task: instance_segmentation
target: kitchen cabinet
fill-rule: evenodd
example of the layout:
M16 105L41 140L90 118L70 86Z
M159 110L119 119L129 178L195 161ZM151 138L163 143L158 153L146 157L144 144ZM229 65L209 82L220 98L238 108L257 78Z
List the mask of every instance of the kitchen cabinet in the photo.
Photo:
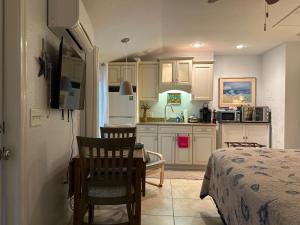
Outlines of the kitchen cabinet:
M126 80L131 82L132 85L136 85L137 68L136 63L128 63L126 67L126 63L110 63L108 66L108 81L109 85L114 86L119 86L121 82Z
M192 143L191 139L192 135L192 127L190 126L159 126L158 129L158 137L159 135L158 144L158 151L162 154L164 155L167 164L180 164L191 165L192 163ZM188 148L179 148L177 139L179 135L187 135L191 138L189 140L189 144Z
M175 164L181 164L188 165L192 164L193 160L193 153L192 138L192 134L190 133L177 133L175 137ZM181 135L185 136L188 135L189 137L189 144L188 148L181 148L178 146L177 137Z
M154 62L144 62L139 64L138 83L139 95L139 99L143 101L158 101L158 81L159 77L158 70L158 63Z
M174 156L175 144L175 134L165 133L163 134L158 134L158 151L163 155L165 160L166 160L166 164L174 164L175 162Z
M198 63L193 65L192 82L192 99L195 100L199 100L204 101L202 100L208 101L213 100L213 64L202 64Z
M182 85L191 85L192 71L192 60L161 60L159 64L159 69L160 71L159 76L159 80L160 86L174 86L174 87Z
M145 149L148 149L152 151L156 151L160 153L165 157L166 163L173 166L180 165L188 166L192 167L202 165L206 165L211 154L216 148L216 127L208 125L187 125L183 124L181 125L137 125L137 141L142 143L145 145ZM188 148L179 148L178 145L177 139L179 135L184 135L189 136L189 144Z
M216 148L216 132L215 128L208 127L204 127L200 126L202 127L194 127L193 132L193 164L196 165L206 165L212 153Z
M222 123L224 124L220 124L220 128L218 134L218 147L227 147L227 145L223 142L254 142L260 144L265 145L270 148L270 124L266 123L260 123L262 124L254 123L242 123L230 124Z

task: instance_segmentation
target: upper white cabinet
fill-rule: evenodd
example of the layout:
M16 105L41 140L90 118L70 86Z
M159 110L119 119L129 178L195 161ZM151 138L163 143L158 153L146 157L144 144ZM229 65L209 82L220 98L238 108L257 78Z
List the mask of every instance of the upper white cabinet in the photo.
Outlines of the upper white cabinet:
M158 68L158 63L154 62L144 62L139 64L138 83L139 94L139 98L140 100L153 101L158 101L158 81L159 77Z
M186 85L191 85L192 71L192 60L160 60L160 86L167 86Z
M241 123L235 124L227 124L223 123L225 124L220 124L220 127L218 137L218 147L226 147L228 146L224 143L227 142L248 142L257 143L269 147L270 139L270 125L268 124L259 124L255 123L251 124L250 123L246 124Z
M206 100L208 101L213 100L213 64L202 64L198 63L193 65L192 82L192 99L195 100Z
M110 63L108 66L108 77L109 85L113 86L117 86L120 85L121 81L125 81L126 80L131 82L133 84L131 85L136 85L137 68L136 63L128 63L126 67L126 63Z

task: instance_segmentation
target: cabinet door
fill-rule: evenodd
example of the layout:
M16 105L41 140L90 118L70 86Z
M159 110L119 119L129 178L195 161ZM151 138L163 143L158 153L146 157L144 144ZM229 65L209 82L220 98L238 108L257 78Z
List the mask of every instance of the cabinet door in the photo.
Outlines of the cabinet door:
M173 83L174 74L175 72L174 65L174 61L162 61L164 62L160 62L160 84L163 85L169 85Z
M192 65L192 61L190 60L179 60L177 61L176 62L176 73L175 80L176 84L185 85L190 85L191 83Z
M109 85L120 85L121 79L121 66L111 65L109 65L108 68L108 79Z
M215 135L209 134L204 134L198 133L200 134L194 134L193 137L193 164L198 165L206 165L211 154L215 149L216 147L216 139Z
M152 64L141 64L139 67L139 75L138 73L139 79L139 90L140 100L157 101L158 99L158 66L157 62Z
M174 164L174 159L175 141L175 134L159 134L158 139L158 151L163 155L165 159L167 164Z
M240 124L234 125L236 124L222 124L222 147L227 147L227 145L223 142L245 142L245 132L244 125Z
M213 65L211 64L196 64L194 65L193 65L192 86L192 94L193 100L212 100L213 98Z
M193 157L192 150L192 135L190 134L177 134L176 137L175 158L175 164L183 164L187 165L192 164L193 159L191 158ZM177 136L179 135L188 135L189 137L189 147L187 148L180 148L178 145Z
M249 142L254 142L259 144L266 145L268 148L269 146L269 125L259 125L257 124L253 125L249 124L251 125L245 125L246 137L246 141Z
M154 152L159 152L157 151L158 143L158 137L157 133L137 133L137 142L144 144L144 146L145 150L146 150Z
M121 80L123 81L127 80L125 81L130 81L132 85L136 86L136 66L134 65L124 65L122 66L121 67Z

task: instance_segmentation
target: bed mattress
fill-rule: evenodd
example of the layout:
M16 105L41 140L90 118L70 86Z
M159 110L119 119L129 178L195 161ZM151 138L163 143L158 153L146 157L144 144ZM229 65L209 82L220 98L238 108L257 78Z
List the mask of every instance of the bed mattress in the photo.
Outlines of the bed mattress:
M213 198L224 221L228 225L300 225L300 150L261 149L247 148L231 148L216 150L210 158L207 167L200 195L201 199L209 195Z

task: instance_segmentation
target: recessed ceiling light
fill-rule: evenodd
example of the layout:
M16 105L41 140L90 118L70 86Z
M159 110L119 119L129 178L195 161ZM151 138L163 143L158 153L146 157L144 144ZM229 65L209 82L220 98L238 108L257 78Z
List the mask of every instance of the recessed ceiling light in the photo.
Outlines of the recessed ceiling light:
M242 44L240 44L235 47L238 49L242 49L246 47Z
M198 42L194 43L192 46L195 48L199 48L203 46L205 44Z

